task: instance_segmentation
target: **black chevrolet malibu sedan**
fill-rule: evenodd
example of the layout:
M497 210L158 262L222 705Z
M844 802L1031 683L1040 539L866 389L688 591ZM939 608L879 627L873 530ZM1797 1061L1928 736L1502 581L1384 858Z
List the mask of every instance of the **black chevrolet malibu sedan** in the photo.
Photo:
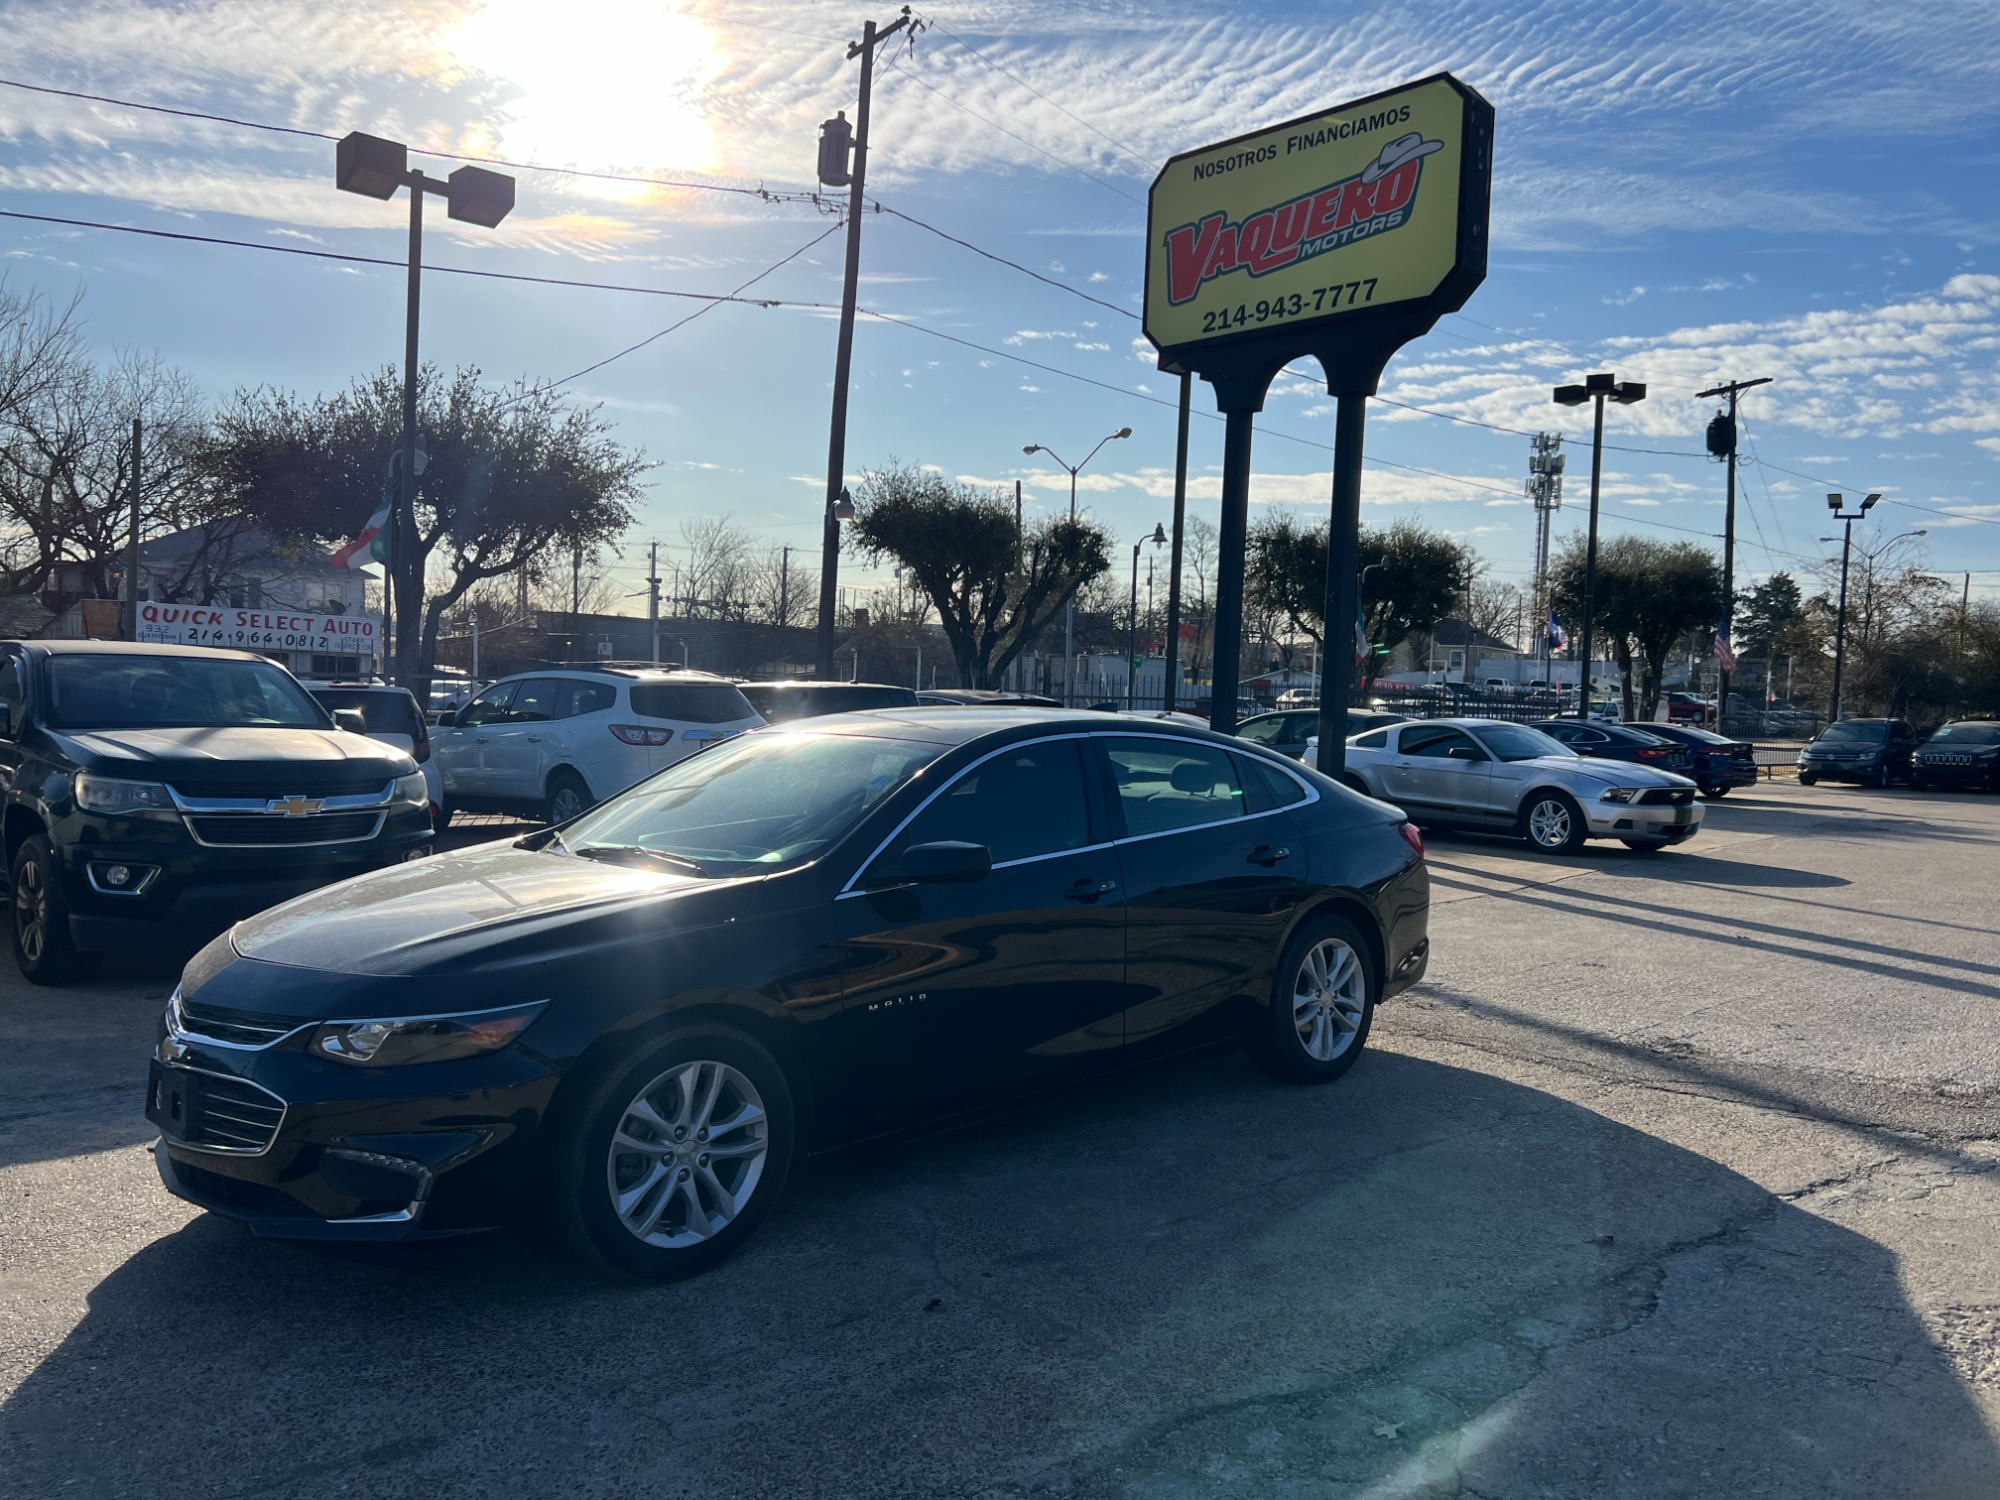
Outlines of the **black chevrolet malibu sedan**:
M1419 835L1396 811L1245 742L1155 721L1043 710L916 709L834 716L749 734L708 749L555 829L365 876L293 901L241 924L195 957L168 1007L149 1085L159 1171L172 1192L269 1236L375 1240L462 1233L526 1218L554 1225L583 1254L642 1277L675 1277L715 1263L753 1232L800 1155L1164 1053L1242 1041L1277 1078L1325 1084L1347 1071L1365 1043L1375 1003L1419 979L1427 961L1428 882Z

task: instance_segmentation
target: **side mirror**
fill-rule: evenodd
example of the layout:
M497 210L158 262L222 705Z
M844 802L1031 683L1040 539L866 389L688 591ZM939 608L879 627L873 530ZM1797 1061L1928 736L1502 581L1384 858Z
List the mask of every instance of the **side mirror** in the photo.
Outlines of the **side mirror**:
M364 736L369 732L364 712L357 708L337 708L332 711L332 716L336 729Z
M986 846L961 841L945 840L909 846L891 865L870 872L866 882L870 886L935 883L972 883L984 878L992 868L991 850Z
M1486 761L1487 755L1476 747L1466 746L1451 747L1447 752L1447 758L1463 762L1474 763Z
M435 722L436 727L454 727L457 719L457 709L445 709L438 716Z

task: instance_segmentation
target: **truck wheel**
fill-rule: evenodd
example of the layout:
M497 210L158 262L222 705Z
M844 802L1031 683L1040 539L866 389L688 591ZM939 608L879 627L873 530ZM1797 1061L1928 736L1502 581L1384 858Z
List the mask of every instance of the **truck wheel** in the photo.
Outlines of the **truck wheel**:
M12 864L12 920L10 930L15 960L23 976L37 985L60 985L90 976L101 965L102 953L78 951L70 936L67 908L46 838L38 833L23 842Z

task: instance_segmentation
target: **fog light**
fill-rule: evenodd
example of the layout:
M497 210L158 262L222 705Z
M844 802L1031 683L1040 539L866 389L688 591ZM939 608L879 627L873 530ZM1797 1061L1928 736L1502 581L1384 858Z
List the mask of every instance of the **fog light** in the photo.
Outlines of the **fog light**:
M115 864L106 868L103 877L106 884L115 888L124 888L132 882L132 872L128 866L121 864Z
M87 867L89 882L94 889L105 894L130 895L142 894L152 881L157 871L157 866L117 862L93 862Z

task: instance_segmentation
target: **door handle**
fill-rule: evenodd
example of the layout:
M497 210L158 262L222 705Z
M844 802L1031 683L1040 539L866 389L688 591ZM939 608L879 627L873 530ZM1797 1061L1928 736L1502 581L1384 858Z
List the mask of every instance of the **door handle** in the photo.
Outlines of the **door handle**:
M1076 901L1089 902L1116 889L1116 881L1101 881L1084 878L1080 878L1062 893L1063 899Z
M489 743L489 739L485 736L476 736L474 742L481 745Z
M542 738L538 735L528 735L524 737L527 743L540 743Z
M1290 857L1290 849L1282 847L1276 847L1267 844L1258 846L1249 854L1247 862L1269 868L1281 861Z

